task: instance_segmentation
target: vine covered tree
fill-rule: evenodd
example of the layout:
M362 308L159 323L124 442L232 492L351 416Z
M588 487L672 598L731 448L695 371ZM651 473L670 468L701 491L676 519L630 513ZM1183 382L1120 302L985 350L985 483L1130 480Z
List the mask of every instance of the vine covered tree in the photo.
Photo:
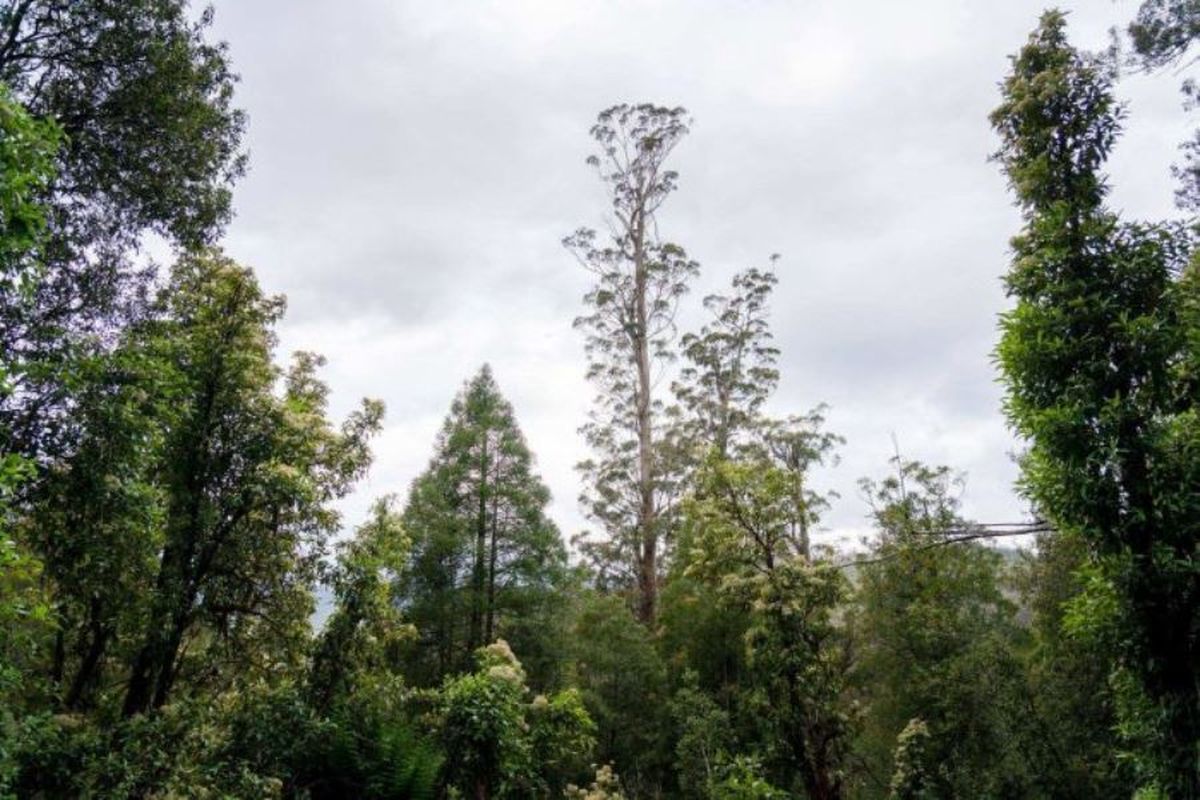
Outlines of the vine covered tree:
M590 132L600 151L589 158L611 193L611 237L604 240L592 229L580 229L564 242L596 280L584 299L589 311L574 321L585 333L590 365L587 373L598 389L591 420L581 429L595 456L579 466L588 485L582 498L589 516L604 528L608 541L588 550L611 565L631 570L639 619L649 625L656 619L661 548L672 498L672 476L664 461L663 401L655 393L665 365L674 358L675 310L699 268L679 245L659 239L656 213L676 187L677 174L665 166L668 157L689 129L685 109L621 104L602 111Z
M1003 316L998 360L1007 391L1006 412L1015 430L1029 441L1021 486L1055 528L1082 538L1113 594L1124 731L1132 737L1144 786L1174 798L1200 797L1196 744L1200 735L1200 589L1200 464L1195 445L1200 439L1197 327L1200 323L1197 268L1184 262L1192 243L1185 230L1173 226L1124 223L1104 205L1108 188L1101 170L1119 132L1121 115L1105 68L1068 45L1063 14L1049 11L1013 61L992 121L1002 140L998 154L1025 220L1023 229L1012 241L1014 259L1005 284L1016 306Z

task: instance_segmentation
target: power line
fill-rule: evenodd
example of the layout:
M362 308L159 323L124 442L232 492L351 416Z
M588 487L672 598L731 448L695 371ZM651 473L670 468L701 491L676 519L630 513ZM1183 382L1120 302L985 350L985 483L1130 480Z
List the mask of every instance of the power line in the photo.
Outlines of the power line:
M836 568L840 569L889 561L911 552L919 552L936 548L977 540L1054 533L1055 529L1043 520L1030 523L985 523L973 524L967 527L910 532L919 536L934 536L943 537L934 541L928 542L897 552L865 559L856 559L835 564Z

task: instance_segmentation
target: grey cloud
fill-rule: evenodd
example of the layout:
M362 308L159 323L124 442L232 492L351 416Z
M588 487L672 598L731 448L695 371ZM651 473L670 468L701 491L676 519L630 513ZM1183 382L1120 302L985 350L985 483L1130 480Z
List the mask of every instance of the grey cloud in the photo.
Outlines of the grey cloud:
M568 533L582 525L572 464L585 454L576 432L592 392L583 380L583 346L570 327L588 280L558 241L579 224L601 225L605 204L602 188L583 163L594 112L615 101L644 99L688 106L697 124L676 155L682 188L663 211L663 232L701 260L704 272L680 317L684 326L697 324L699 297L725 284L734 270L783 253L774 316L785 378L772 406L782 413L831 402L830 426L847 437L842 464L821 477L844 495L827 521L837 535L852 536L865 525L854 481L884 471L895 432L908 455L969 469L968 511L990 519L1011 519L1023 510L1012 490L1014 441L1004 427L991 363L1009 238L1019 224L1002 178L986 156L996 146L986 120L1008 63L1043 9L1041 0L1002 3L774 0L450 0L437 2L262 0L218 3L217 24L243 76L240 97L251 116L252 171L235 195L238 214L226 243L231 253L256 267L268 289L290 295L283 344L326 352L339 410L364 394L384 398L390 422L369 482L346 506L352 521L373 494L403 490L428 457L438 424L460 382L488 360L516 409L555 496L553 513ZM1170 162L1188 127L1171 75L1123 81L1133 115L1113 161L1114 204L1136 217L1171 214ZM1137 5L1072 2L1071 26L1077 42L1098 48Z

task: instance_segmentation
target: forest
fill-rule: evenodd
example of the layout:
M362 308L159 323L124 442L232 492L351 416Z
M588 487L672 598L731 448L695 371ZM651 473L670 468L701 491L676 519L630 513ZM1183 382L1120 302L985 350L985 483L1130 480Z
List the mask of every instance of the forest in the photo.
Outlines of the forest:
M691 292L701 267L661 222L660 209L688 190L670 157L694 126L684 107L630 101L578 121L580 162L554 168L594 171L606 199L603 227L565 231L563 263L591 281L574 318L595 399L578 432L590 456L578 465L588 532L561 531L549 512L550 492L500 379L487 364L465 378L434 441L407 443L430 458L410 487L386 487L363 519L345 519L340 504L366 477L386 409L376 398L335 419L320 353L279 351L285 303L221 248L238 180L250 166L232 49L212 34L213 11L176 0L0 0L0 798L518 798L743 800L1200 799L1200 260L1194 214L1200 207L1200 130L1179 148L1176 219L1131 222L1110 206L1106 162L1128 116L1114 89L1130 71L1181 84L1184 105L1195 106L1198 87L1178 76L1200 34L1200 5L1192 0L1144 0L1105 53L1073 47L1068 14L1047 9L996 79L993 166L1005 176L1022 224L1012 234L993 358L1007 422L1021 443L1017 491L1030 512L1024 522L968 519L959 468L896 456L858 486L870 504L873 533L857 551L827 545L818 534L832 499L820 479L844 443L822 407L769 414L783 370L801 369L772 337L776 260L735 273L724 290L702 298ZM150 236L169 244L172 264L159 269L142 257ZM685 306L707 320L690 331L678 321Z

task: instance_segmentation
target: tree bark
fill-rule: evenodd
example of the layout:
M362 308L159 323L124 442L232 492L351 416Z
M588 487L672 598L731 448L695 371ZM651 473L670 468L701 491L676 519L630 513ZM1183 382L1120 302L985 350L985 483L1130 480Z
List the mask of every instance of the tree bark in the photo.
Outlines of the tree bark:
M492 506L490 540L490 548L487 581L486 640L489 644L495 640L495 631L494 627L495 617L496 571L498 556L498 508L499 500L498 493L494 493Z
M63 702L66 709L74 711L88 706L91 692L96 684L100 667L111 635L111 629L103 622L101 604L99 598L93 598L90 605L87 644L83 657Z
M482 435L479 482L477 494L478 505L477 507L473 572L472 577L472 598L468 650L472 652L482 645L483 614L485 601L485 566L487 535L487 511L489 456L488 452L489 432L486 427Z

